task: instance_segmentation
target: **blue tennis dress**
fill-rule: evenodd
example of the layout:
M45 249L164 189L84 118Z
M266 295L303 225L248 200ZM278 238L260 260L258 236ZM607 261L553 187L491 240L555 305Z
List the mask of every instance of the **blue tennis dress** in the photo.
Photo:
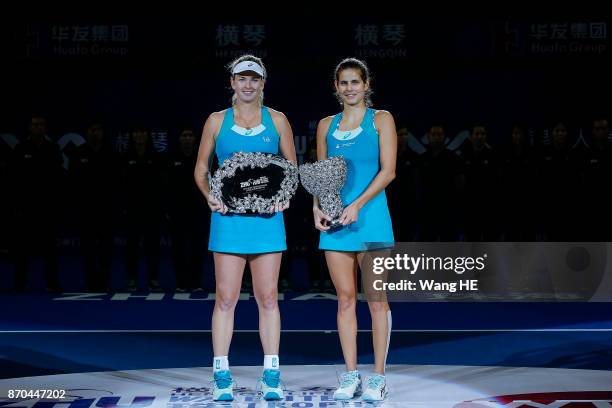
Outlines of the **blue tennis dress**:
M214 211L211 216L211 223L208 250L216 252L244 254L252 254L282 251L286 249L286 242L283 213L279 212L270 215L254 214L235 214L231 213L221 214ZM221 128L218 135L215 150L219 163L221 163L236 152L258 152L278 154L280 137L274 125L268 107L262 107L262 123L258 126L248 130L236 125L234 121L234 112L232 108L226 110Z
M343 156L347 163L347 179L341 191L342 203L347 206L360 196L367 188L379 171L379 142L378 133L374 123L375 110L368 108L359 127L350 131L339 131L339 124L342 118L342 113L335 115L330 125L326 138L328 157ZM357 222L339 228L320 232L319 248L326 250L349 251L360 251L392 247L394 242L393 230L384 189L364 205L359 212Z

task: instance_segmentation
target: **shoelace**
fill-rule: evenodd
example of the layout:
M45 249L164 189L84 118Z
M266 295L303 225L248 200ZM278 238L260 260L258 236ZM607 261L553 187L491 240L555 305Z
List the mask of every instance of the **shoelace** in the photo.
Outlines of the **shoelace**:
M275 387L273 388L279 387L282 389L280 390L286 391L286 387L284 382L283 381L279 379L276 384L277 385L271 385L270 383L266 382L266 384L270 387ZM262 384L264 379L262 377L262 381L258 381L255 388L256 392L261 392L262 390Z
M216 387L221 389L226 388L227 388L233 385L234 381L231 377L221 377L219 378L214 378L210 382L217 386Z
M341 388L345 388L350 386L358 377L358 374L355 372L346 372L341 375L340 380L340 384Z
M264 374L262 380L270 387L277 388L279 385L280 380L280 376L278 377Z
M384 376L378 375L376 375L368 378L367 385L368 388L375 388L373 389L379 388L385 383L385 379Z

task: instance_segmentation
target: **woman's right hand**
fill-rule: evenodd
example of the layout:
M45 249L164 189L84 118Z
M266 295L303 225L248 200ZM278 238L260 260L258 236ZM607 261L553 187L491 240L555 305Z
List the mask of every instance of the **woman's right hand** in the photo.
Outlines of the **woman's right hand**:
M322 211L318 206L314 206L313 209L314 220L314 224L316 229L322 231L326 231L330 229L331 228L327 225L326 225L325 221L327 221L331 222L331 218Z
M224 214L227 212L227 208L222 201L222 200L214 198L211 194L208 198L207 203L212 212L218 212L222 214Z

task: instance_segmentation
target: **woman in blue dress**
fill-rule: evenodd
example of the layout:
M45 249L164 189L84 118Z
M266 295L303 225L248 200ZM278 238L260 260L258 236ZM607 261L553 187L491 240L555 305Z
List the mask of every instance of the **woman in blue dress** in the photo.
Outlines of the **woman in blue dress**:
M337 325L347 371L340 377L340 387L334 392L334 398L339 400L350 399L362 392L362 380L357 368L357 325L356 312L357 290L357 269L364 259L365 251L374 248L379 249L392 246L394 240L391 221L384 189L395 177L397 138L393 116L388 111L370 109L370 74L365 62L352 58L341 61L335 71L335 92L343 108L341 113L321 119L317 129L317 156L320 161L332 156L343 156L347 163L347 179L341 191L341 197L345 207L340 217L342 227L331 229L326 224L330 219L321 209L315 197L313 209L315 227L321 231L319 248L325 250L325 256L338 297ZM391 325L390 311L386 299L369 299L368 304L371 315L375 362L375 374L366 381L361 399L369 401L383 400L387 393L384 372Z
M264 353L264 369L261 381L263 396L267 400L282 399L283 393L280 383L279 359L278 355L280 335L280 315L277 301L278 295L277 287L282 253L286 248L285 230L282 211L288 207L289 203L279 203L272 215L245 215L228 213L224 203L211 195L208 181L210 157L215 153L220 164L237 151L281 154L291 162L297 163L292 131L287 119L282 113L263 106L263 92L266 76L265 67L259 58L246 54L229 65L231 76L230 83L233 90L232 108L210 114L204 126L194 176L212 212L209 242L209 249L214 255L216 284L216 300L212 318L213 362L214 383L213 398L219 401L233 401L233 381L229 370L228 355L233 330L234 312L239 297L244 269L247 261L252 272L254 294L259 308L259 330Z

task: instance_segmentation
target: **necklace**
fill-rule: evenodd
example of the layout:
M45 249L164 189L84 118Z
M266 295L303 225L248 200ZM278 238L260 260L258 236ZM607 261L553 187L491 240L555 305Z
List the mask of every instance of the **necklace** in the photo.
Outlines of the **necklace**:
M259 113L258 115L257 113L254 117L249 120L240 116L238 116L239 122L244 124L245 126L243 127L247 130L251 130L254 126L255 128L260 121ZM236 115L233 121L237 122L236 119Z

